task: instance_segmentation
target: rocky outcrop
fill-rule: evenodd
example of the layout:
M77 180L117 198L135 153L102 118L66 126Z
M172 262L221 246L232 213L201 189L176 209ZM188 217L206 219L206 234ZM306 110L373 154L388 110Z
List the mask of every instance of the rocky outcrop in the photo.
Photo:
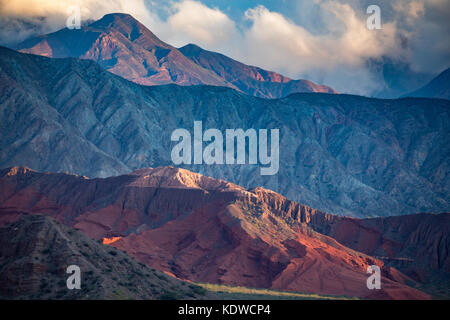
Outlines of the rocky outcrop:
M392 217L368 219L352 219L336 217L332 224L312 226L332 237L344 245L373 256L378 257L390 265L397 267L405 273L419 281L423 281L432 273L450 274L450 259L449 255L450 241L450 213L440 214L418 214L399 217Z
M291 224L305 224L320 233L329 236L347 247L380 259L387 265L395 267L410 277L424 284L429 290L443 298L450 296L449 288L444 285L450 282L450 258L449 254L450 242L450 213L432 214L423 213L398 217L392 217L361 219L342 217L325 213L299 204L269 190L261 188L257 188L251 191L255 193L262 199L269 210ZM437 287L442 287L438 291Z

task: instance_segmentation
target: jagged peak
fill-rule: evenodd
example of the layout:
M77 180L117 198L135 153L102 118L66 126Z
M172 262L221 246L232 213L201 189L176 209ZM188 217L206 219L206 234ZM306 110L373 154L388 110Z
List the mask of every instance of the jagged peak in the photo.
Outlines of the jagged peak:
M203 51L207 51L205 50L199 46L195 44L191 43L188 44L179 48L179 50L183 52L183 54L187 55L192 54L197 54L202 52Z
M265 188L260 186L257 187L253 188L248 191L250 191L255 193L258 192L264 192L270 194L275 194L279 195L280 194L270 189Z
M155 43L162 46L168 46L163 42L151 31L144 25L132 16L132 15L124 13L111 13L105 15L99 20L96 21L89 25L90 28L98 29L107 32L114 30L122 34L126 37L132 41L144 36L148 39L150 39Z
M8 176L12 176L24 174L31 172L37 172L25 166L14 166L6 169L5 169L7 177Z
M126 13L108 13L110 14L105 14L102 18L92 23L91 26L113 26L118 24L119 23L126 23L132 25L139 26L143 25L140 22L131 15Z
M210 177L181 168L170 166L161 166L163 167L151 168L143 168L132 172L131 175L136 175L140 177L132 182L132 186L156 186L160 187L183 188L224 191L236 191L247 192L245 188L223 180Z

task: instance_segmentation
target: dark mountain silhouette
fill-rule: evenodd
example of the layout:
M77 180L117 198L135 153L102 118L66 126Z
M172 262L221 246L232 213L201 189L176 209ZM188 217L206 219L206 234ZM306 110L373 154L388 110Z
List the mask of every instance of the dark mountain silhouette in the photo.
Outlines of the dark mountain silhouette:
M280 128L280 170L275 176L260 176L259 165L184 165L189 169L217 178L221 178L247 187L262 186L275 190L294 200L328 212L362 217L394 215L422 212L447 212L450 206L449 159L449 101L440 99L414 99L382 100L345 95L323 94L296 94L280 100L254 98L228 88L204 86L185 87L173 85L146 87L132 83L105 71L92 61L72 59L53 59L20 53L0 47L0 126L1 136L0 167L25 165L34 169L62 172L67 171L91 177L103 177L126 173L143 167L173 164L170 155L173 144L169 138L175 128L185 128L192 132L194 119L203 121L203 128L216 128L220 130L240 128Z
M127 252L138 260L156 269L170 273L180 278L196 281L293 291L383 299L427 299L427 295L410 287L416 285L413 280L378 259L344 246L334 239L314 230L330 228L344 220L291 201L272 191L262 188L249 190L222 180L218 180L182 169L167 167L141 169L127 175L101 179L89 179L73 175L36 172L26 168L14 167L0 171L0 224L14 222L24 216L40 213L51 216L68 225L79 229L95 240L100 240ZM367 267L374 264L380 266L382 273L382 289L373 291L366 288ZM362 226L366 220L353 220L360 223L358 243L363 250L371 250L379 244ZM430 252L417 266L427 266L436 270L434 252ZM447 261L437 269L448 274L448 252L440 249L438 261ZM434 220L425 220L429 228L440 228L434 225L447 216ZM33 245L54 239L50 235L44 240L28 239ZM382 237L395 240L387 231ZM405 242L404 247L422 244ZM400 228L399 233L403 237L407 231ZM8 235L0 243L8 243ZM409 217L398 217L404 220L408 223ZM371 247L363 247L365 242ZM427 243L423 243L426 253Z
M423 87L404 96L411 97L418 97L435 98L450 99L450 68L445 70Z
M204 59L198 60L192 56L186 57L183 52L162 41L143 25L128 14L115 13L106 15L101 19L78 30L63 29L54 33L30 39L18 45L16 49L21 51L55 58L72 57L94 60L107 70L122 77L140 84L149 85L174 83L182 85L196 85L203 84L230 87L251 95L272 98L284 96L294 92L326 92L335 93L333 89L304 80L292 80L275 73L247 66L224 56L220 55L222 59L232 62L233 67L218 73L213 60L209 65L202 63ZM234 77L239 73L240 79L235 81Z
M178 280L146 266L116 248L98 243L79 231L61 224L49 216L38 215L26 216L12 224L0 228L0 298L5 299L175 299L201 299L214 297L214 295L195 285ZM81 277L80 289L69 290L65 282L69 276L66 272L69 265L76 265L80 267Z

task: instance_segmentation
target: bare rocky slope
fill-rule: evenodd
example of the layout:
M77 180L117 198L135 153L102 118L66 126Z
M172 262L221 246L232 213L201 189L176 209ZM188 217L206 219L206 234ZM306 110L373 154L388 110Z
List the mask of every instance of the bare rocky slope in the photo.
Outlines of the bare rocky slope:
M224 56L220 55L228 63L232 62L233 67L218 73L211 58L211 64L204 64L202 60L193 59L193 55L185 56L184 52L160 40L142 24L128 14L115 13L106 15L101 19L78 30L70 30L65 28L57 32L30 39L18 45L16 49L26 53L31 53L55 58L72 57L94 60L107 70L122 77L140 84L147 85L165 84L174 83L181 85L195 85L204 84L230 87L251 95L268 98L274 98L281 97L294 92L319 92L336 93L333 89L304 80L293 80L276 73L245 65ZM233 80L237 75L241 81Z
M270 100L247 96L229 88L206 86L185 87L174 85L145 87L135 84L105 71L91 60L55 59L20 53L0 47L0 167L23 165L42 171L70 172L91 177L104 177L126 173L140 168L173 164L170 155L174 144L170 139L171 131L183 127L192 133L194 120L202 121L204 130L215 127L220 130L240 128L280 128L280 161L278 174L271 176L260 176L259 165L183 165L188 169L247 187L263 186L278 192L293 200L324 211L344 215L361 217L409 214L420 212L446 212L450 209L449 149L450 102L442 99L412 99L384 100L345 95L325 94L297 94L281 99Z
M325 233L333 234L334 225L344 225L343 218L327 214L289 200L272 191L261 188L249 190L222 180L218 180L182 169L167 167L142 169L127 175L102 179L89 179L80 176L52 173L40 173L19 166L0 171L0 224L8 224L28 215L46 214L69 226L79 229L93 239L102 241L125 251L140 261L156 269L170 273L179 278L195 281L345 296L387 299L425 299L429 296L411 287L419 286L418 281L392 267L386 257L397 258L399 252L386 250L385 257L375 258L362 252L379 253L384 247L373 249L379 244L364 227L365 220L354 220L358 251L342 244ZM427 234L427 243L411 243L407 238L407 230L400 230L403 248L425 255L410 266L425 267L427 274L448 275L448 251L439 249L438 253L429 252L427 244L443 236ZM382 268L382 291L372 291L366 288L366 268L374 263ZM381 235L386 243L400 240L387 231ZM430 219L425 228L437 228L442 221ZM406 220L410 217L397 217Z
M249 66L218 53L205 50L193 44L189 44L179 48L180 52L197 64L208 70L210 70L233 85L234 87L243 92L257 97L270 98L276 98L288 96L293 93L308 92L337 93L336 91L329 87L323 85L319 85L307 80L294 80L274 72L267 71L254 66Z
M0 299L7 299L188 299L198 299L213 298L213 294L195 285L181 281L148 267L116 248L99 243L90 238L80 231L68 227L48 216L40 215L30 215L22 218L15 222L0 229ZM70 265L77 265L80 269L81 278L80 289L68 290L66 280L70 275L65 272Z

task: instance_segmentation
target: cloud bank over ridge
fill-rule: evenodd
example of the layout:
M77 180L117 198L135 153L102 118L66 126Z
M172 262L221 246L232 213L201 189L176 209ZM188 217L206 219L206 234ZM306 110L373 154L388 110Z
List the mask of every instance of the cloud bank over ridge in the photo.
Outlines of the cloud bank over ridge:
M378 90L384 85L379 73L375 73L368 65L368 61L378 61L384 58L410 66L413 72L437 73L450 65L450 44L448 38L450 27L450 6L447 0L411 0L377 1L381 9L382 30L370 30L366 28L367 8L371 3L364 0L339 0L291 1L288 9L284 10L280 7L278 11L266 5L258 4L248 7L239 7L240 14L229 14L230 10L217 2L185 0L179 1L114 0L106 2L87 0L43 0L0 0L0 44L9 45L33 35L51 32L63 27L68 16L68 7L78 5L81 10L81 18L85 21L100 19L104 14L115 12L127 12L139 20L163 40L175 46L195 43L206 49L223 53L242 62L282 73L293 78L306 78L329 85L341 92L369 95ZM226 3L237 7L239 1Z

